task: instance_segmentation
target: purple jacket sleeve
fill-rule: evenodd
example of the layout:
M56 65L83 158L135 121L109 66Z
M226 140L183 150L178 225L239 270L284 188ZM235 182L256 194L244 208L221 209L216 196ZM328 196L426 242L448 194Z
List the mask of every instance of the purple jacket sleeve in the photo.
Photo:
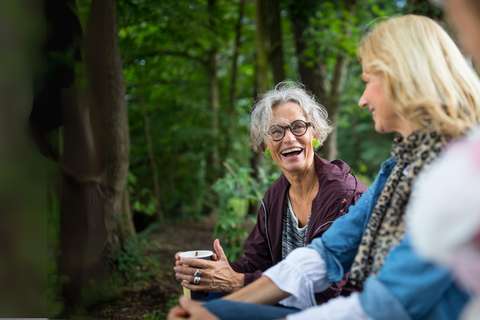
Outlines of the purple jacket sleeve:
M245 273L245 285L247 285L261 276L261 273L273 265L271 253L267 240L265 230L265 213L261 205L257 215L257 221L253 229L244 244L244 252L241 257L231 264L232 267L236 272Z

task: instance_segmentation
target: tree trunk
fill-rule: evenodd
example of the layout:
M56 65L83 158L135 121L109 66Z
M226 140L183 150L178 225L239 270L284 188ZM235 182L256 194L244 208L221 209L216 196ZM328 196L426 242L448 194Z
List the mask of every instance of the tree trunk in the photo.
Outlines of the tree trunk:
M220 139L219 136L219 121L220 101L218 75L218 47L216 43L213 43L208 54L208 66L209 98L211 122L211 134L212 140L211 152L209 155L209 167L207 170L207 177L209 185L213 184L218 177L220 166L219 143ZM216 0L208 0L208 22L210 30L213 34L216 34L217 23L216 22L216 17L217 5Z
M122 67L118 45L116 19L116 0L93 0L90 16L87 27L86 40L86 59L87 73L90 86L92 128L97 142L97 158L101 163L103 186L106 192L105 217L108 232L108 242L114 249L118 249L125 239L120 239L116 236L116 232L119 228L120 217L129 212L122 212L122 199L125 188L128 171L129 139L127 112L125 101L125 90L122 73Z
M164 217L160 205L160 198L161 194L160 190L160 186L158 178L158 166L157 166L155 154L153 149L153 145L150 128L150 118L145 107L143 111L144 123L144 130L146 143L150 166L152 174L152 180L154 192L154 198L156 210L156 216L158 221L163 221Z
M304 53L308 43L305 36L305 32L309 26L308 23L318 8L318 1L307 0L301 1L293 1L290 3L289 10L295 41L295 46L298 63L298 70L301 80L307 89L316 97L317 101L324 105L328 112L330 121L333 127L333 131L324 143L320 152L323 157L331 160L337 158L337 131L336 120L338 115L340 99L340 95L346 68L348 64L348 59L341 53L337 54L333 73L329 78L326 73L327 68L320 59L320 54L315 55L318 57L315 61L308 61ZM347 2L350 10L354 10L355 6L355 1ZM327 84L327 79L332 79Z
M273 80L275 85L280 82L285 80L285 76L283 52L283 42L280 4L278 0L266 0L267 11L262 13L265 15L264 18L267 22L268 26L267 30L269 35L269 52L270 60L273 76Z
M343 79L345 78L345 74L348 63L348 59L342 54L338 54L336 59L333 76L330 84L330 88L328 96L326 100L326 106L329 116L329 118L333 126L332 131L324 143L321 151L323 156L331 160L336 159L338 151L337 144L337 128L336 121L338 116L338 112L340 105L340 95Z
M289 8L289 15L293 30L295 46L295 50L298 62L298 70L300 79L305 86L306 90L315 96L317 100L321 103L325 100L326 92L324 83L326 75L322 66L319 60L312 62L308 60L304 53L307 48L308 41L305 37L305 33L309 25L309 20L315 12L318 6L318 1L312 0L300 0L296 1L291 1Z
M269 87L268 72L269 63L268 62L268 50L267 46L268 36L268 27L266 24L265 16L267 15L267 4L265 0L256 0L256 28L255 39L256 55L255 72L255 99L267 91Z
M238 18L235 27L235 36L233 52L232 58L231 75L229 91L229 105L227 110L229 111L229 115L234 115L235 113L236 88L238 68L238 60L241 42L242 32L242 23L244 15L245 7L245 0L240 0L238 7Z
M234 136L238 125L238 115L236 111L236 92L238 68L238 62L242 33L242 24L245 8L245 0L240 0L238 6L238 18L235 27L235 37L232 58L231 71L231 75L229 87L228 105L226 109L226 114L227 116L223 122L225 123L224 128L226 134L224 140L223 154L227 157L230 154L232 137Z
M268 38L266 20L263 18L265 17L267 8L265 0L256 0L256 22L255 45L256 49L255 62L255 77L254 96L254 100L258 100L262 94L263 94L268 90L269 86L268 67L269 69L268 57L267 42ZM255 181L258 179L259 168L261 164L263 156L261 152L252 152L250 160L250 165L252 169L252 177ZM248 212L255 212L255 205L250 203Z
M68 279L64 286L64 297L68 308L81 303L82 290L93 284L110 270L112 254L117 253L129 236L134 234L133 224L131 219L126 188L126 181L128 170L128 150L129 146L127 112L124 99L125 91L122 77L121 64L117 40L115 0L92 0L90 14L87 24L85 40L85 71L77 74L76 87L65 91L63 96L64 148L62 163L64 177L62 187L61 216L61 271Z

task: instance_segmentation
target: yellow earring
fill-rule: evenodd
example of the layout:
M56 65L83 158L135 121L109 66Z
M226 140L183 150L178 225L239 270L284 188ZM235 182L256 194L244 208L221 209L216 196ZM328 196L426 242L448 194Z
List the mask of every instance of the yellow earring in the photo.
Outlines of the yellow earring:
M267 158L271 158L271 153L269 149L267 148L265 148L264 153L264 157Z
M312 141L312 145L314 149L318 149L321 145L320 141L316 138L313 138Z

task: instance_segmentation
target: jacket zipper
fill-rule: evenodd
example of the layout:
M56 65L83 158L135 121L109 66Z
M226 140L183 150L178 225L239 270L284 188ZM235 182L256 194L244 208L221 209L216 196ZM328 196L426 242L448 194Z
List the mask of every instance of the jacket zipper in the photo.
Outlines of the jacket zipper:
M311 238L313 238L313 237L320 229L329 224L333 223L334 220L329 220L331 221L328 221L317 227L314 231L314 232L311 233Z
M315 229L310 235L312 240L314 236L320 229L329 224L331 224L335 221L333 220L331 220L324 223ZM356 177L354 176L353 176L355 180L355 184L350 200L350 206L353 202L354 197L355 199L355 195L357 190L358 185L358 181ZM342 215L342 216L347 213L345 211ZM307 238L306 241L308 241Z
M263 200L261 200L261 204L264 212L265 218L265 232L270 255L273 263L275 262L273 256L273 252L271 246L269 237L268 232L268 219L267 210Z

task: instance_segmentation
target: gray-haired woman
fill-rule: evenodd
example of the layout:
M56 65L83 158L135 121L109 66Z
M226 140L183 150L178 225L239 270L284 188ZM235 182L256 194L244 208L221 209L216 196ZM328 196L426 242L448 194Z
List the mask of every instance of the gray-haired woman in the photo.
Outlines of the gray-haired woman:
M212 291L226 293L235 291L259 278L262 272L280 261L296 248L305 246L315 238L322 235L336 218L342 215L346 210L361 194L366 188L350 173L349 165L339 160L330 162L315 155L314 144L323 143L331 129L328 123L326 110L299 86L291 83L281 83L267 93L256 104L251 115L251 139L255 150L261 151L267 148L274 162L282 172L281 176L266 192L259 208L257 222L244 245L244 254L230 265L217 238L213 244L216 256L214 261L196 259L183 261L176 255L175 277L185 286L193 291ZM325 301L339 294L340 289L335 285L317 298L321 301Z

